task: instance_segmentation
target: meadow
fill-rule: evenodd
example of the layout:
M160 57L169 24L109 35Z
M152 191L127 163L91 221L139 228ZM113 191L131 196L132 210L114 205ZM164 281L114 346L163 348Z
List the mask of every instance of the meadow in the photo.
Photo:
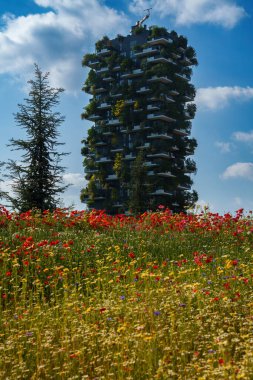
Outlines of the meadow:
M0 220L0 379L102 379L133 380L156 379L214 380L253 379L253 313L252 282L253 220L252 213L245 215L241 209L234 214L221 215L205 212L195 215L173 214L161 206L157 212L145 213L139 217L109 216L101 211L82 212L59 209L52 213L31 211L23 214L14 214L1 207Z

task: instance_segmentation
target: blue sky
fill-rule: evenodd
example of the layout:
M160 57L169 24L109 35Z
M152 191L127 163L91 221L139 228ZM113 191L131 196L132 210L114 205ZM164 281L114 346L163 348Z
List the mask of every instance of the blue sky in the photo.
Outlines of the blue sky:
M63 197L64 205L74 204L77 209L83 209L84 205L79 202L80 189L85 185L82 163L81 148L81 139L86 136L91 123L80 119L81 110L88 100L88 96L80 91L87 72L81 66L81 60L84 53L93 52L95 41L105 34L112 38L118 33L127 34L131 26L142 17L146 8L152 7L151 18L146 22L148 26L156 24L185 35L190 43L196 50L199 64L194 70L192 81L197 89L196 101L198 110L193 122L192 133L199 143L194 158L197 163L198 173L193 177L194 187L198 192L200 205L209 204L212 211L223 213L228 211L233 212L238 208L253 209L253 59L253 5L245 0L93 0L0 0L0 99L1 109L0 132L1 138L0 161L4 161L10 158L19 160L18 156L7 147L10 138L25 136L15 125L13 115L17 110L17 104L22 102L27 93L27 82L33 75L33 63L37 62L43 71L50 71L50 79L53 86L62 87L66 90L61 99L60 110L67 118L61 129L61 142L65 142L64 151L72 152L63 163L67 167L64 180L74 184ZM11 184L3 182L2 186L5 190Z

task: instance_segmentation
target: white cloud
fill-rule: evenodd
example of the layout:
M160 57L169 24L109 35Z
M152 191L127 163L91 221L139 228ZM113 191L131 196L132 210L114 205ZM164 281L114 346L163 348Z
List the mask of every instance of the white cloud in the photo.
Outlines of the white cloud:
M63 175L63 179L64 183L68 184L72 184L71 188L72 187L84 187L86 182L84 178L84 174L76 173L66 173L64 174Z
M5 15L3 19L5 24L0 33L0 45L1 49L0 62L0 74L10 74L18 78L27 78L27 73L30 77L33 63L37 62L43 71L51 71L51 82L53 85L63 87L71 91L79 91L82 85L84 75L81 66L82 55L89 51L93 52L95 41L105 34L113 36L117 33L126 33L129 23L125 15L100 3L99 0L33 0L41 7L50 7L47 12L40 14L33 14L17 17Z
M219 148L221 153L229 153L231 150L231 143L227 142L218 142L218 140L215 144L216 147Z
M221 109L229 105L230 102L234 100L241 101L247 101L253 99L253 87L243 87L235 86L233 87L213 87L201 88L197 90L197 94L195 100L198 107L211 110Z
M245 132L238 131L233 134L234 139L241 142L252 143L253 141L253 131Z
M234 164L227 167L223 174L221 176L222 179L234 179L238 178L253 181L253 163L249 162L244 163L240 162L238 162Z
M177 24L184 25L188 25L198 23L208 23L219 24L226 28L233 28L242 18L246 16L246 12L243 7L236 5L235 1L227 0L133 0L129 7L132 12L139 12L143 13L144 9L152 7L152 11L161 17L172 16Z

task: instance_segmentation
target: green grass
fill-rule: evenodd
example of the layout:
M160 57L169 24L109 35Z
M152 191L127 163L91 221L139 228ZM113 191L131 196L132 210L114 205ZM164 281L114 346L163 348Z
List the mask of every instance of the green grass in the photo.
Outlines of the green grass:
M3 208L0 214L0 295L0 379L113 379L126 380L163 379L208 380L253 379L253 318L252 279L253 222L251 215L243 216L240 209L235 217L228 214L222 217L216 214L184 215L171 215L168 210L150 214L146 213L139 218L110 217L102 213L69 212L62 210L42 215L30 212L22 215L10 214Z

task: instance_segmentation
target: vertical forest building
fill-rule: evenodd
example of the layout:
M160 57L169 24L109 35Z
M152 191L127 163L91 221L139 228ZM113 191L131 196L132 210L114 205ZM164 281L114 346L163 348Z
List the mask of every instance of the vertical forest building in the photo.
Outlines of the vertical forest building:
M153 26L148 28L140 21L132 29L130 34L126 36L119 35L111 40L105 36L96 43L96 53L86 54L83 59L83 65L91 69L82 89L92 96L82 115L86 119L93 123L83 144L82 153L84 157L85 177L88 184L81 194L81 200L87 203L89 208L102 209L111 214L156 210L159 205L163 205L175 212L184 211L197 201L197 192L191 190L193 182L191 177L196 171L196 165L191 157L197 145L196 140L191 137L191 122L197 109L194 103L195 89L191 82L192 68L197 62L194 49L187 44L187 39L174 31L170 32L164 28Z

